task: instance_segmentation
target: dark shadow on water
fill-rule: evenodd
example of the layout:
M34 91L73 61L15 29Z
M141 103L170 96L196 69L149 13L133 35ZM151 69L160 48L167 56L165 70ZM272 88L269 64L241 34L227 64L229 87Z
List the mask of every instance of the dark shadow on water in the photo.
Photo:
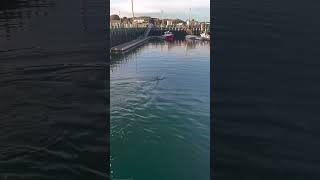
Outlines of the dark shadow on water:
M37 0L4 0L0 2L0 38L2 37L1 36L9 38L12 34L12 31L16 31L18 30L23 31L25 27L26 23L25 21L32 19L33 17L44 16L48 16L48 10L46 9L54 6L54 1L44 0L41 1Z
M109 92L108 82L109 68L106 53L105 29L107 4L104 0L89 1L85 0L0 0L0 128L0 179L23 179L28 180L67 179L71 180L106 179L108 174L108 152L106 147L108 142Z
M0 11L15 10L24 8L37 7L45 7L49 5L48 2L48 0L40 0L42 1L36 0L3 0L1 1L0 2Z

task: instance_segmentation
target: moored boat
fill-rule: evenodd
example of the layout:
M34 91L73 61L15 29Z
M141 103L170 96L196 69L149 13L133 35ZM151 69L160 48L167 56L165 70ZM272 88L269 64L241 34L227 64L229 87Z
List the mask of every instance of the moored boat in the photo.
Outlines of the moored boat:
M206 32L204 32L199 35L201 36L203 40L210 40L210 35Z
M196 37L198 36L192 35L187 35L186 34L185 39L190 40L196 40Z
M186 35L185 38L187 40L202 40L203 38L201 36L191 35Z
M167 31L163 33L165 34L161 36L163 37L163 38L168 41L173 41L174 39L174 34L172 32L168 31Z

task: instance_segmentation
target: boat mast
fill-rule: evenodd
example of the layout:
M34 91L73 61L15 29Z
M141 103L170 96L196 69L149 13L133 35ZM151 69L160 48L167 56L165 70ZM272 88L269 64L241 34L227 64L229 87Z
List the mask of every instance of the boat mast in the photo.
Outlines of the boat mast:
M133 4L133 0L131 0L132 8L132 14L134 20L134 15Z
M188 19L189 23L189 29L191 26L191 19L190 21L191 8L189 8L189 15Z
M160 14L161 23L160 27L163 27L163 10L161 8L161 16Z

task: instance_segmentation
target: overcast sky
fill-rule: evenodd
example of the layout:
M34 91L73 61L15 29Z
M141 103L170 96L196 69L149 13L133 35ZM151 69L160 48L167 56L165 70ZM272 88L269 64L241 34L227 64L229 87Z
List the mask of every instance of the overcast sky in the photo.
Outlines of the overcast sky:
M141 16L143 15L155 17L161 17L161 10L163 10L163 18L178 18L184 20L188 19L189 12L189 8L191 8L191 18L196 20L203 21L209 21L210 17L210 0L133 0L134 4L134 10L135 16ZM110 14L119 14L119 10L122 18L123 16L132 17L131 6L131 0L110 0Z

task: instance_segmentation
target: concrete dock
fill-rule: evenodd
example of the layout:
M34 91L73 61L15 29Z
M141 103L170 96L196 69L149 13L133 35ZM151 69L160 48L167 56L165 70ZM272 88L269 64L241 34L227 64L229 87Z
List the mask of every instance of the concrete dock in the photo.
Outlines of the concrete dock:
M124 53L130 50L140 46L149 40L153 38L163 39L160 37L162 36L149 36L147 37L146 37L134 40L117 46L113 47L110 49L110 53Z

